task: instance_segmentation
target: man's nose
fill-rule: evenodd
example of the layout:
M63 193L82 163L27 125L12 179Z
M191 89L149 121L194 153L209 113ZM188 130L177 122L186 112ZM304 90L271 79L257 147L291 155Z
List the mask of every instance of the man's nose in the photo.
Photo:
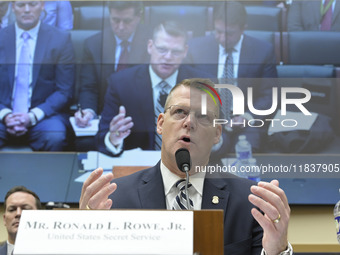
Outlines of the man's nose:
M21 216L22 212L22 210L19 206L16 210L16 217Z
M168 59L172 58L172 51L170 50L168 50L164 56L164 57Z
M124 21L119 21L118 26L119 29L121 30L125 29L125 26Z
M30 11L30 7L29 4L25 4L24 7L25 5L24 9L25 7L25 12L29 12Z
M184 123L184 127L190 130L193 129L195 129L196 125L195 127L195 121L192 120L192 116L190 116L194 113L189 113L187 117L185 119L183 125Z

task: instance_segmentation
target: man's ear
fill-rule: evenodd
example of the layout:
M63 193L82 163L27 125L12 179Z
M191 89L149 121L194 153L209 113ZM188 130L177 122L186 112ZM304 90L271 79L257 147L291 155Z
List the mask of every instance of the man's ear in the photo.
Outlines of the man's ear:
M157 120L157 133L160 135L162 135L164 120L164 113L160 113Z
M151 55L152 51L153 41L151 38L149 41L148 39L147 50L149 55Z
M217 125L216 127L216 131L214 139L214 144L215 144L219 143L220 137L221 139L222 129L222 125Z
M6 209L5 207L5 211L3 215L3 224L6 228L5 218L5 215Z

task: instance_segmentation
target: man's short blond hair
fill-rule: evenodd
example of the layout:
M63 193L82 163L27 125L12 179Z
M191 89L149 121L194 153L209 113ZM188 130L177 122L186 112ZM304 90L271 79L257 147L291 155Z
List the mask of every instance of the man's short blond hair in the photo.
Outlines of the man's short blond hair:
M164 108L164 112L169 106L169 103L171 99L174 90L175 91L178 87L182 86L190 88L201 89L207 89L207 88L204 84L208 85L214 88L215 86L215 85L211 80L203 78L192 78L190 79L185 79L174 86L171 90L166 100ZM216 106L216 116L219 116L219 108L220 107ZM215 98L216 100L216 97L217 96L213 95Z

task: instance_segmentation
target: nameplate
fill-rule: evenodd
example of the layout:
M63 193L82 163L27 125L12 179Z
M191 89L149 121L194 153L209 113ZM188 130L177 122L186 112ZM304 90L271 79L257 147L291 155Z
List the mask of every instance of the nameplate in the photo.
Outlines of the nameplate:
M75 254L79 255L84 254L94 254L98 255L105 254L170 254L174 255L179 254L193 254L193 211L170 211L128 210L71 210L24 210L22 214L15 245L14 255L42 254L46 255L51 254Z

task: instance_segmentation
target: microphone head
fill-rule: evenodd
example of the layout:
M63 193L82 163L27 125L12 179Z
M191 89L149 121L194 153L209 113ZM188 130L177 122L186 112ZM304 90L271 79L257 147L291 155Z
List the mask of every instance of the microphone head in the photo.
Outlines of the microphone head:
M191 166L191 160L189 151L185 148L181 148L176 151L175 156L177 165L180 171L185 172L190 170Z

